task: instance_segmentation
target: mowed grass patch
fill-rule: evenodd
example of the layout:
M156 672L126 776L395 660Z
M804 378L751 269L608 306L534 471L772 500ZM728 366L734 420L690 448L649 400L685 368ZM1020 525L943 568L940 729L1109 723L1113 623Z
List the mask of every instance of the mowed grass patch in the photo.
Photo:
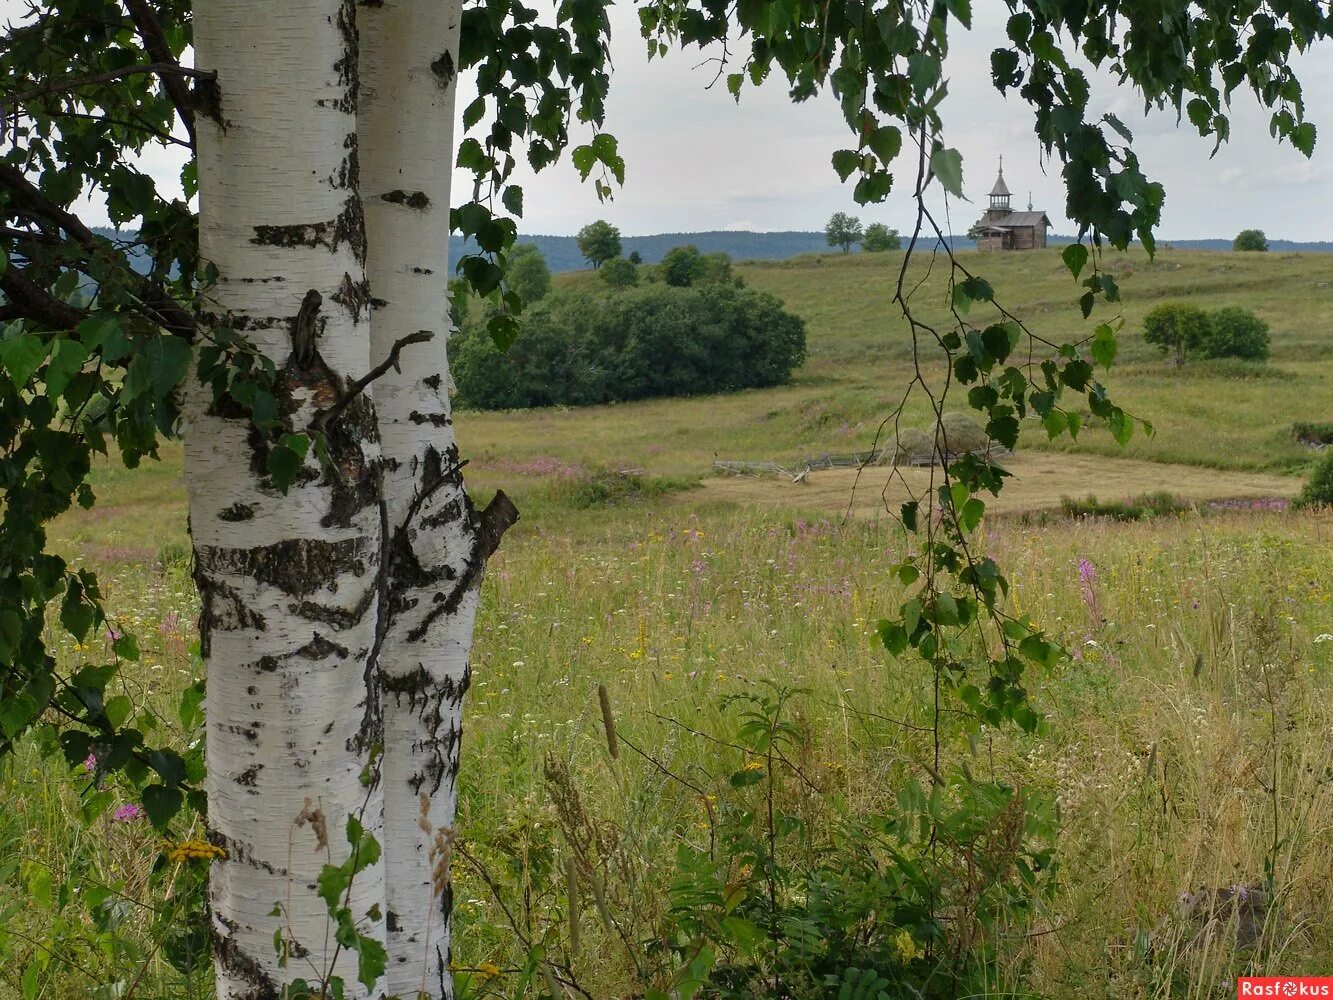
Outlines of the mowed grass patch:
M1093 495L1100 501L1120 502L1154 493L1169 493L1183 501L1203 504L1209 500L1290 498L1299 484L1295 478L1262 473L1228 471L1127 459L1109 459L1083 454L1060 455L1029 451L997 459L1012 474L998 498L983 494L989 512L995 514L1058 509L1065 498L1083 500ZM811 472L799 483L790 477L727 476L704 479L698 498L817 512L829 517L849 514L864 518L898 516L901 503L928 494L943 481L939 469L909 466L896 470L871 465L864 469L839 469Z

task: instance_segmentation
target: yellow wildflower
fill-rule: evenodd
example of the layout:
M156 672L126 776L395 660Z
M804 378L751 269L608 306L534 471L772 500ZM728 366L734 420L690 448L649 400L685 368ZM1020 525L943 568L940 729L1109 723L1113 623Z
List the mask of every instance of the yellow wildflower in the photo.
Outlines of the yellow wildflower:
M746 772L755 772L764 770L765 766L764 762L756 760L745 764L742 770Z
M904 964L908 964L920 954L917 943L909 931L903 929L893 938L893 943L900 959Z
M168 841L164 841L162 846L169 860L176 862L184 862L192 860L202 860L223 859L227 858L227 852L222 848L202 840L194 839L189 839L174 845Z

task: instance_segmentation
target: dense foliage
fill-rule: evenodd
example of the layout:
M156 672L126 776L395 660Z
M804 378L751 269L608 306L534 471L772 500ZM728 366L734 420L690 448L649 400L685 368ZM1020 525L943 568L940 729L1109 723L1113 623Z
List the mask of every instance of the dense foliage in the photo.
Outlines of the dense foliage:
M506 282L511 290L517 292L525 304L534 303L542 298L551 290L551 274L543 255L535 245L526 243L516 246L510 253Z
M612 288L624 288L631 287L637 284L639 279L639 267L637 262L629 258L617 257L606 262L598 271L599 278Z
M466 330L451 343L458 404L468 407L494 409L557 405L584 405L659 396L691 395L781 384L805 358L804 321L784 311L775 297L714 282L693 288L652 285L603 297L583 293L553 294L526 315L524 336L505 354L500 353L478 325Z
M1238 251L1263 252L1269 249L1268 241L1263 231L1256 229L1247 229L1240 232L1233 242L1233 250Z
M1156 346L1165 354L1169 353L1177 365L1182 365L1189 357L1210 358L1238 358L1248 360L1265 360L1269 352L1269 325L1248 310L1237 307L1224 307L1209 313L1189 303L1167 302L1151 309L1143 319L1143 333L1145 341Z

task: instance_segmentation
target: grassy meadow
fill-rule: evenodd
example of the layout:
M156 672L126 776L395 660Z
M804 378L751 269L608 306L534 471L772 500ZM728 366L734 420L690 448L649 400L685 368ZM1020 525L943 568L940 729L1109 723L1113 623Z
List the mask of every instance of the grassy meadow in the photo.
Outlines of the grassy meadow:
M463 848L454 859L455 961L469 996L540 995L546 981L523 975L536 947L570 966L588 997L637 997L660 978L662 929L677 920L687 853L706 854L726 829L754 822L772 800L791 822L772 844L783 865L809 871L849 848L883 866L863 831L905 807L904 789L929 782L935 756L933 678L923 666L890 659L874 639L875 623L905 600L891 567L907 553L901 532L870 515L843 519L851 484L812 473L810 487L754 479L739 493L711 479L712 458L782 461L868 448L907 371L909 348L889 297L898 254L813 257L737 268L751 286L775 293L809 322L810 359L791 386L715 397L524 413L457 413L456 428L476 493L504 486L524 513L488 569L474 653L458 804ZM1061 497L1171 490L1196 501L1197 509L1136 524L1002 515L984 525L976 544L1007 570L1013 612L1031 615L1073 654L1026 679L1046 732L983 729L969 741L961 723L946 717L939 772L992 778L1049 805L1046 826L1003 838L988 828L948 858L961 913L988 890L974 883L977 845L1047 838L1057 859L1032 906L1002 912L973 942L995 956L975 997L1227 997L1237 974L1323 974L1333 971L1333 740L1333 512L1207 508L1209 498L1292 496L1312 455L1289 438L1291 422L1333 417L1333 256L1163 251L1151 262L1138 253L1107 260L1124 292L1121 360L1107 380L1121 404L1158 427L1121 450L1097 427L1055 447L1034 427L1019 444L1046 509ZM152 871L170 864L142 819L117 819L115 788L92 795L87 776L26 749L0 767L0 999L208 996L207 970L179 978L153 943L153 922L176 906ZM136 632L145 656L123 679L135 707L173 721L179 694L200 676L178 448L139 471L97 469L98 506L56 524L57 547L100 572L117 627ZM1273 357L1264 367L1201 363L1176 370L1136 337L1136 321L1157 302L1178 298L1250 308L1272 325ZM1005 306L1051 337L1081 330L1069 276L1055 251L962 258L988 277ZM792 735L780 767L743 746L741 711L778 691ZM1190 901L1220 888L1271 889L1253 929ZM643 469L641 488L606 494L598 468ZM919 299L926 316L943 317L939 265ZM727 885L751 885L743 858L718 858ZM609 754L598 686L604 684L619 740ZM896 943L905 965L930 945L909 935ZM64 647L68 663L98 653Z

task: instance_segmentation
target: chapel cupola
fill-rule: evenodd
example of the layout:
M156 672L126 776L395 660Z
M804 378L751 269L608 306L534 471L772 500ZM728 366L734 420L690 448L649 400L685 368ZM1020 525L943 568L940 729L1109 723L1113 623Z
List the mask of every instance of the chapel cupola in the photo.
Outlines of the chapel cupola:
M1008 213L1012 210L1010 203L1011 193L1005 182L1003 174L1003 157L1001 156L997 179L990 193L990 212L998 214Z

